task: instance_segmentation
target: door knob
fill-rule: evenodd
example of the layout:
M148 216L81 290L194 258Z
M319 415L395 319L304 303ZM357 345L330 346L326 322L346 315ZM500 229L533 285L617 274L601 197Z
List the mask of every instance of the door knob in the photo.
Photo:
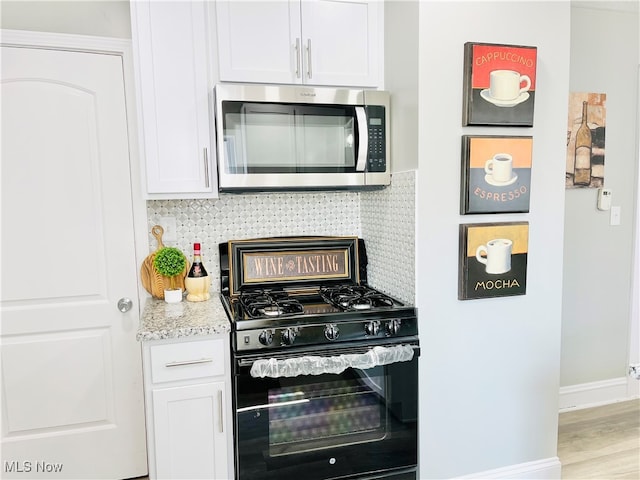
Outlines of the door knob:
M117 308L123 313L124 313L128 311L132 308L133 304L132 300L129 298L120 298L117 304Z

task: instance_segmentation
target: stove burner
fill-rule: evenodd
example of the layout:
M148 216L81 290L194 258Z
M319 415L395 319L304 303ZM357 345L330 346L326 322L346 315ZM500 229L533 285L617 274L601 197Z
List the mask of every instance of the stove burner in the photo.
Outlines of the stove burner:
M320 294L324 300L344 310L368 310L374 308L394 306L394 302L390 297L368 287L362 286L340 286L336 287L324 287L320 289Z
M282 314L282 309L276 305L269 305L262 308L258 308L257 310L263 315L268 316L278 316Z
M240 294L240 303L247 315L253 318L272 317L302 313L304 309L303 305L296 300L289 298L286 292L282 291L253 291Z

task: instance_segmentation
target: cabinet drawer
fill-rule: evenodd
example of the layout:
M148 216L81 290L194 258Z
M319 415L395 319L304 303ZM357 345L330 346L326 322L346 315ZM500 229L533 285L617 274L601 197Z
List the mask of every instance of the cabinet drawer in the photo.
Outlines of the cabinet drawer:
M225 370L224 357L224 339L211 339L202 341L191 341L180 343L160 345L155 345L150 347L152 383L156 383L223 375Z

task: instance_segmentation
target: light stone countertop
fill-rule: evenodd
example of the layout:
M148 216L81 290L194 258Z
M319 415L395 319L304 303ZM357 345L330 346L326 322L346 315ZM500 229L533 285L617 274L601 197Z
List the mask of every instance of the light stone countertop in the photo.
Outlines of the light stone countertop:
M179 303L170 304L154 298L147 298L140 322L140 326L136 336L137 340L142 341L216 334L225 334L230 332L231 328L227 315L223 307L217 292L211 292L211 297L208 301L200 302L191 302L184 300Z

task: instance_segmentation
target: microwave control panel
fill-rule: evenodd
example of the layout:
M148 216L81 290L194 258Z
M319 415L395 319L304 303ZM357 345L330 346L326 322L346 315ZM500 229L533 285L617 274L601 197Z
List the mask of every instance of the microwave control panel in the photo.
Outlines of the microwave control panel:
M369 135L368 133L368 139L369 145L367 159L367 171L372 172L386 172L386 166L385 117L385 108L382 106L367 106L366 109Z

